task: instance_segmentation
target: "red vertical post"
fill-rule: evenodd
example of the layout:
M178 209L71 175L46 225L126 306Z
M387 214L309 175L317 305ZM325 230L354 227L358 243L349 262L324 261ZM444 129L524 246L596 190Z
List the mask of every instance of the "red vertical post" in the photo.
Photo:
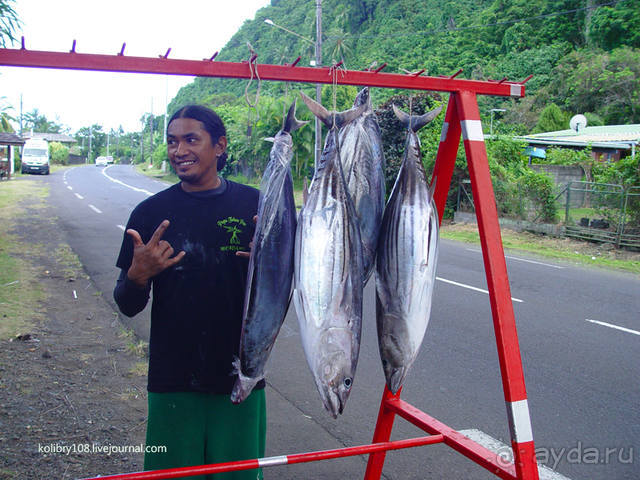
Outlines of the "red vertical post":
M462 91L458 93L457 106L468 163L489 293L503 386L509 421L516 472L518 480L538 480L538 472L519 345L511 296L496 206L476 96L474 92Z
M441 223L443 216L449 191L456 158L459 146L459 142L461 134L461 129L456 106L457 100L457 94L453 92L450 96L442 129L441 137L431 182L433 186L435 181L434 199L439 217L439 222Z
M386 442L389 441L396 413L387 406L387 400L394 398L399 398L402 388L394 396L385 384L385 386L373 438L372 443ZM364 480L380 480L386 454L385 450L377 453L370 454L367 465Z

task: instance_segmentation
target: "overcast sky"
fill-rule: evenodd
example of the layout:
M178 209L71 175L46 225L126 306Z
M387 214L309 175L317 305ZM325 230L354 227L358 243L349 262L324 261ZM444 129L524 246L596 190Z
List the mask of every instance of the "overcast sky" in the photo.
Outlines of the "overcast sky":
M246 19L253 19L257 10L269 4L269 0L236 0L231 2L219 0L111 0L107 2L90 0L17 0L14 5L22 24L16 38L24 35L26 49L68 52L75 38L77 53L117 54L126 41L125 55L149 57L157 57L171 48L170 58L179 59L201 60L220 50ZM23 95L23 113L29 112L36 108L49 119L70 127L72 133L84 126L96 123L102 125L106 131L121 125L125 131L136 131L141 129L140 117L152 108L155 115L164 114L166 103L174 97L180 87L192 81L193 77L131 74L8 67L0 66L0 97L14 108L11 115L18 117L20 110L20 95Z

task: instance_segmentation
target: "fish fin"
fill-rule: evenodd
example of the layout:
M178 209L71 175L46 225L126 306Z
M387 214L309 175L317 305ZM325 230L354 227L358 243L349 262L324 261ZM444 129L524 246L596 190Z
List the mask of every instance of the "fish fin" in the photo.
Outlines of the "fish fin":
M262 141L265 141L273 143L275 140L275 138L273 137L267 137L262 139L264 140Z
M303 92L301 90L300 94L303 101L316 117L318 117L323 123L329 127L333 126L332 125L332 116L330 112L323 106L312 99Z
M290 107L286 118L285 123L283 130L284 132L288 132L290 133L296 130L309 123L308 121L300 121L295 117L296 105L296 101L295 99Z
M367 105L363 104L342 112L330 112L323 106L312 99L302 92L300 92L302 99L315 116L319 118L328 128L336 127L341 128L352 121L363 113L367 109Z
M434 119L441 111L443 107L442 105L437 108L422 115L410 115L402 111L393 104L392 106L396 116L401 122L405 127L410 128L414 132L416 132Z

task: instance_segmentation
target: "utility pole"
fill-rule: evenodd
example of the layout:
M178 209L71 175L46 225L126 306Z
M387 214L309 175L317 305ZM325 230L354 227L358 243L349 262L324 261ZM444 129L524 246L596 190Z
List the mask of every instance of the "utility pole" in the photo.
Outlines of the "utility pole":
M90 126L89 129L89 148L87 158L86 164L87 162L88 164L91 158L92 144L92 126Z
M20 134L22 137L23 129L23 95L21 92L20 97L20 120L19 122Z
M316 31L315 52L316 68L322 67L322 0L316 0ZM321 124L319 118L315 116L315 132L314 173L317 170L322 148L321 141L322 136L321 133ZM316 102L321 103L321 92L322 88L321 84L316 84Z

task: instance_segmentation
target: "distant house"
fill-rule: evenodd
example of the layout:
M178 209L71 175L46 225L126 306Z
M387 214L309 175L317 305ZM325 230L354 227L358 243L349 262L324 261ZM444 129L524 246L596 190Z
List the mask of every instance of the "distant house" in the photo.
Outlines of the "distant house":
M14 171L14 147L21 147L26 142L21 137L13 133L4 133L0 132L0 178L5 176L9 177Z
M524 153L531 158L546 158L546 149L554 147L573 149L583 149L590 146L595 160L602 161L617 161L621 158L630 155L635 158L640 140L640 124L627 125L581 127L578 131L572 129L528 135L517 138L526 142L528 146Z
M45 140L49 142L57 142L65 145L70 147L77 143L77 141L74 137L64 134L55 133L23 132L21 137L25 140L32 138L41 139Z

